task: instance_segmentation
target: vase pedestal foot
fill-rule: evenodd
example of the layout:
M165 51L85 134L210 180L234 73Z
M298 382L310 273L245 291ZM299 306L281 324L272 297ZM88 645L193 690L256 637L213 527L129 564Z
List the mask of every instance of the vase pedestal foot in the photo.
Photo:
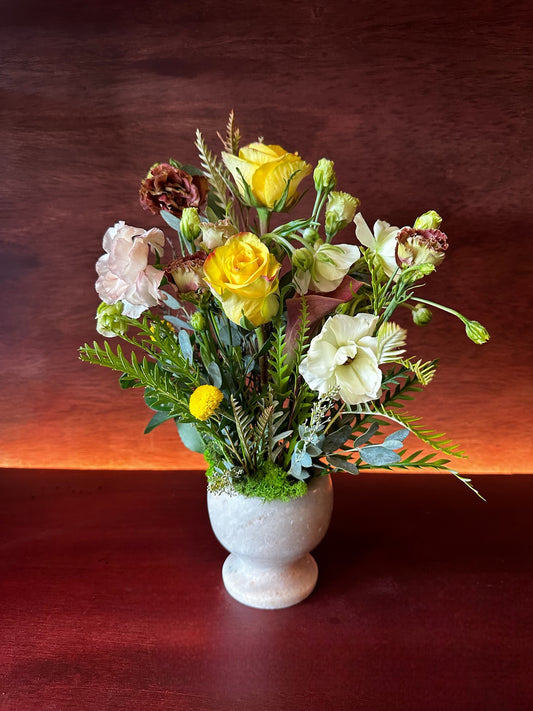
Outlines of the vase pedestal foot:
M288 607L300 602L310 595L316 584L318 576L318 567L313 557L309 554L283 565L277 564L270 565L262 561L258 563L252 559L232 553L228 557L223 565L222 574L225 587L230 595L243 604L260 609L278 609Z

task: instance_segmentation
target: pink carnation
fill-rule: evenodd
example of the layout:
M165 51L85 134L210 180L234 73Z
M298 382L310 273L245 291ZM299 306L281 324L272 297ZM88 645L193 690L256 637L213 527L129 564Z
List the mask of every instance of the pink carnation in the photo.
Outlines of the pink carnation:
M105 304L114 304L120 301L123 305L123 315L137 319L143 311L160 303L159 285L163 277L163 272L148 264L150 248L162 255L164 243L164 236L161 230L154 228L147 231L126 225L122 220L106 231L103 240L103 246L106 253L97 260L96 269L99 276L95 285L97 293Z

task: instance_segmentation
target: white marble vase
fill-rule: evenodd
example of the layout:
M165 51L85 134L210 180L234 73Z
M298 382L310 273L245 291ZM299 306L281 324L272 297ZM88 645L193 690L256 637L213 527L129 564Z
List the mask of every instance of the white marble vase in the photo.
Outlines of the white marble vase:
M256 608L273 609L288 607L305 599L315 587L318 575L318 567L310 553L324 537L330 522L333 504L333 489L330 475L325 475L312 480L305 496L286 502L277 501L265 502L259 498L246 497L240 494L214 493L208 492L208 511L213 531L220 542L230 553L223 565L222 575L225 586L230 595L243 604Z

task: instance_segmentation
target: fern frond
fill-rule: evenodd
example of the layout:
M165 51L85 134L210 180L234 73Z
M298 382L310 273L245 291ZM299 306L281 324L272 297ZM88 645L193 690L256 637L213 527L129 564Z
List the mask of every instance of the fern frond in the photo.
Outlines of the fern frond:
M290 392L290 381L291 369L285 347L285 326L281 321L276 327L272 335L272 344L268 353L268 374L272 389L277 399L283 401Z
M419 450L405 457L406 450L402 450L399 454L402 458L399 462L384 466L385 469L416 470L424 470L431 469L444 472L451 474L484 501L486 500L472 484L470 479L462 475L455 470L447 466L449 459L436 459L437 455L432 453L426 454ZM359 463L359 469L370 469L375 468L370 465Z
M439 433L434 430L429 429L421 424L414 424L420 422L420 418L399 413L393 410L387 409L383 404L374 402L371 409L367 406L362 406L368 409L368 414L380 416L386 418L407 429L421 441L435 449L448 455L460 458L466 458L465 452L461 450L458 445L454 445L450 439L448 439L444 433Z
M309 311L307 301L305 297L302 297L301 301L300 318L296 338L294 353L294 371L297 373L301 361L307 349L308 333L310 325L309 318Z
M407 330L394 323L389 321L379 328L377 336L378 340L378 347L377 358L379 363L398 362L399 357L405 352L404 346L406 341Z
M227 203L226 194L230 180L226 170L207 147L201 132L197 129L195 146L198 150L202 169L208 179L213 191L217 203L225 212L227 208Z
M403 359L400 361L401 365L409 369L416 377L416 378L421 385L426 386L431 382L435 374L438 364L438 360L433 360L423 363L421 359L415 362L413 357L407 359Z
M232 394L231 398L231 402L234 418L236 430L239 440L244 462L251 468L253 464L253 449L252 444L249 439L249 430L252 419L251 415L245 413L241 405L236 400Z
M410 370L406 366L402 366L399 370L393 369L384 374L382 382L382 388L384 391L384 395L382 399L382 404L389 407L402 408L404 404L399 400L413 400L413 393L421 392L422 388L415 374L411 374Z
M157 363L149 361L145 358L139 362L133 350L127 358L119 345L114 353L110 345L106 340L103 348L95 341L92 347L86 344L80 349L80 360L103 366L122 373L126 379L128 387L144 387L148 390L153 409L161 409L175 416L184 417L189 415L187 399L182 393L181 388L177 387L177 381L171 374L159 367Z

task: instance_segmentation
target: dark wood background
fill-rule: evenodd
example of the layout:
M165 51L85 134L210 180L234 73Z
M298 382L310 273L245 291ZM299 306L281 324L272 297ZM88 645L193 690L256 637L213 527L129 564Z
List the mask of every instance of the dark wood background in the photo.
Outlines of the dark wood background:
M258 4L240 0L187 2L20 0L2 4L1 59L2 252L1 257L2 370L1 461L3 467L158 468L202 467L202 460L182 449L171 424L146 437L141 434L149 415L138 392L120 392L114 374L78 362L77 347L95 336L94 262L101 253L101 236L119 218L137 226L163 225L137 205L138 186L150 165L171 156L185 162L195 162L194 131L199 126L213 147L232 107L247 143L260 135L314 162L324 155L335 161L340 187L360 197L367 222L382 218L401 226L431 207L441 212L451 246L443 266L428 281L426 296L458 307L490 328L492 340L481 348L466 340L460 322L439 313L425 330L410 328L410 351L424 358L441 357L441 368L432 386L411 409L437 430L447 432L471 453L462 472L530 472L531 333L530 329L531 229L531 13L528 2L414 0L410 2L298 0Z

